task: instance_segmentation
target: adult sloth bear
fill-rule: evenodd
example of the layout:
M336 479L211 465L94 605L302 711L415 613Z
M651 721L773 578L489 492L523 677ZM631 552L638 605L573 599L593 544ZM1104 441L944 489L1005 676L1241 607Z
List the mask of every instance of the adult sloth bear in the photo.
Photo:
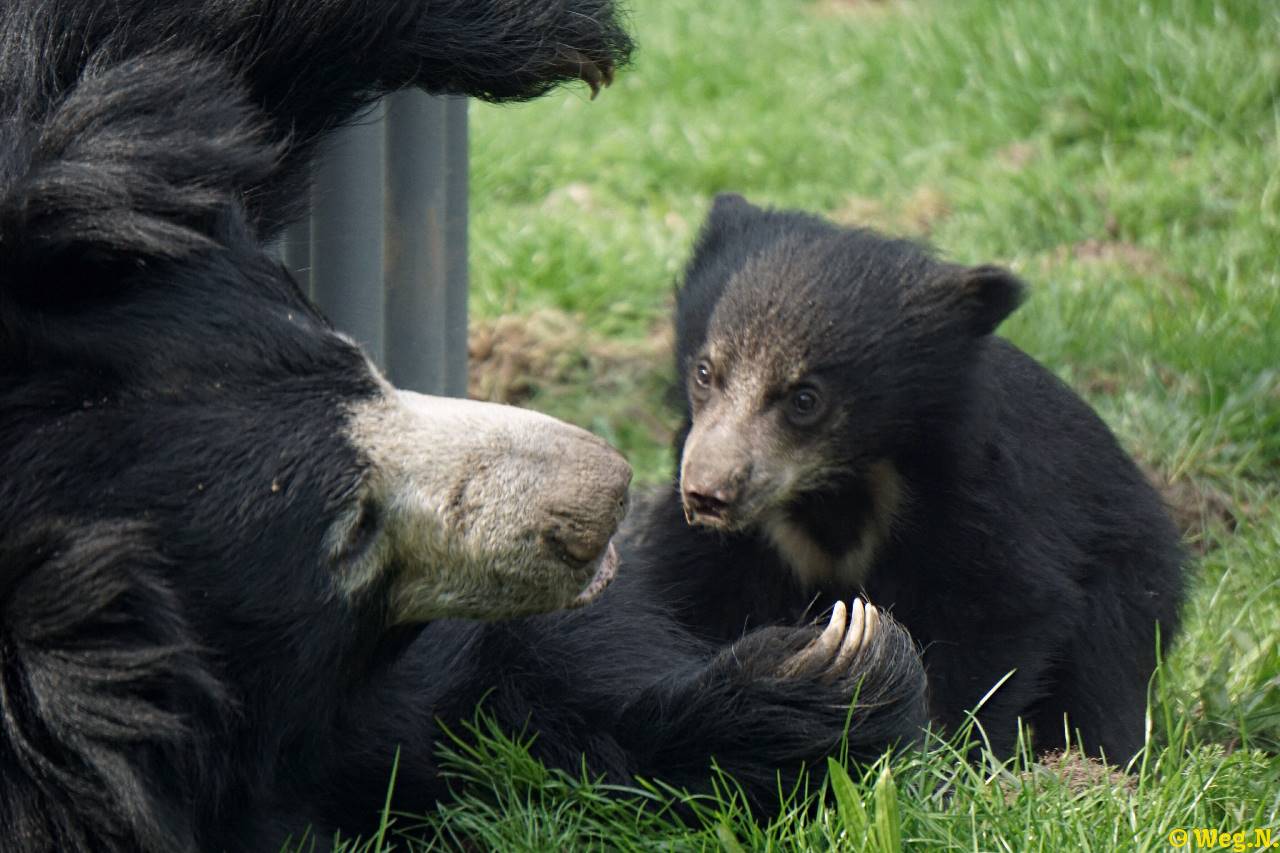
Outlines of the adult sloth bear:
M633 516L630 557L683 623L709 637L729 641L755 625L798 624L812 608L862 592L901 621L923 649L933 719L952 730L1010 673L977 714L997 755L1013 752L1019 716L1030 724L1039 749L1062 748L1066 730L1077 732L1085 749L1123 763L1142 746L1147 689L1160 639L1166 645L1176 631L1183 590L1183 552L1161 500L1095 413L1048 370L991 332L1020 302L1023 286L1005 270L944 264L913 243L835 226L801 213L763 210L731 195L718 197L688 267L676 307L677 371L685 399L676 488Z
M811 626L760 631L723 650L697 643L634 583L615 584L598 603L566 615L511 618L598 599L617 562L609 542L622 511L630 470L617 454L584 432L528 412L397 392L315 310L260 245L287 220L307 157L320 137L382 91L406 84L497 99L528 97L574 75L605 83L629 47L605 0L389 2L371 5L333 0L182 2L10 0L0 8L0 712L0 848L26 850L271 849L305 831L358 833L374 824L396 751L401 751L396 808L423 811L446 791L432 760L439 722L469 719L481 698L505 727L536 732L540 757L621 780L639 773L705 787L713 758L742 781L756 804L775 800L776 769L788 778L837 747L854 693L852 745L856 756L911 737L923 719L923 677L906 634L872 610L836 608L825 632Z

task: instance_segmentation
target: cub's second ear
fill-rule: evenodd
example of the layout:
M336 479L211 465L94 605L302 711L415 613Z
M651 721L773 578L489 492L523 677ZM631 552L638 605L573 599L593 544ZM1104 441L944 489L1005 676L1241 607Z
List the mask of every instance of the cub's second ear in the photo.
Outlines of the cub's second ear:
M714 231L724 228L760 212L760 209L748 202L742 195L735 193L720 193L714 197L707 221L707 231Z
M1025 297L1026 287L1023 282L1010 272L999 267L985 265L958 269L955 273L933 286L947 292L942 296L952 320L964 323L975 337L992 333L1009 314L1019 306Z
M740 264L750 253L745 250L739 251L737 246L738 240L752 229L762 211L750 203L743 196L733 193L722 193L714 197L710 211L699 232L692 256L686 269L686 282L709 266L719 264L726 255L733 257L735 264Z

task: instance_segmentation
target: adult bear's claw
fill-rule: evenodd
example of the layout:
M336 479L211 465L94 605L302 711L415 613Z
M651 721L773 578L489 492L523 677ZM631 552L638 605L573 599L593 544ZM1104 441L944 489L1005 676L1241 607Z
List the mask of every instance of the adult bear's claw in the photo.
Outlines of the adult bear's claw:
M835 604L828 624L819 636L781 665L778 672L782 677L789 678L815 673L824 681L831 682L846 676L858 653L872 638L879 626L878 609L856 598L848 609L842 601Z
M564 48L562 52L563 56L562 63L565 68L574 71L578 77L586 82L591 89L591 99L594 100L602 89L611 85L614 78L614 69L612 64L606 61L603 65L598 64L574 48Z

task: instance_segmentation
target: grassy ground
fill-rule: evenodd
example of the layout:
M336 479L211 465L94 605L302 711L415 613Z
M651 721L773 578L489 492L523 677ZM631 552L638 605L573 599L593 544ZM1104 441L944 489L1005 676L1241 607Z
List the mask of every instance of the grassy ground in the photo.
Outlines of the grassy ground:
M928 238L957 261L1007 263L1032 284L1033 296L1002 331L1081 389L1163 486L1202 559L1183 634L1155 692L1151 746L1135 776L1117 778L1079 761L995 770L970 769L943 748L836 779L825 808L762 828L751 825L730 802L709 803L705 828L685 829L573 780L545 773L500 739L457 757L457 771L477 780L476 794L428 819L449 838L503 850L591 845L609 847L1025 850L1168 849L1170 829L1280 830L1280 359L1280 6L1272 0L1023 0L1019 2L852 0L651 0L635 4L638 60L597 103L576 90L519 108L473 107L473 393L533 405L594 429L625 449L645 482L665 477L671 416L661 399L668 375L670 289L712 194L722 190Z

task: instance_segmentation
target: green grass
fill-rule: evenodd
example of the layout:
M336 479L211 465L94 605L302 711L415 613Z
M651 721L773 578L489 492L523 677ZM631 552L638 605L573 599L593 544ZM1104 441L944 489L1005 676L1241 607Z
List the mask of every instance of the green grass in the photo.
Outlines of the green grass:
M580 87L523 107L472 107L473 321L481 327L502 315L561 317L575 332L555 342L557 368L524 376L532 405L588 426L622 447L647 483L666 476L671 415L661 400L669 366L664 337L672 286L713 193L733 189L758 202L799 207L925 237L957 261L1007 263L1032 284L1032 297L1002 331L1085 393L1135 454L1186 493L1215 496L1190 534L1204 553L1182 636L1163 673L1152 709L1153 744L1132 783L1068 784L1067 775L1042 768L971 769L943 747L841 778L817 815L794 814L769 827L753 826L730 799L706 804L706 826L692 830L662 818L652 800L616 801L591 784L540 769L515 745L496 739L454 754L454 768L473 782L470 794L426 819L443 843L504 850L597 847L1036 850L1168 849L1167 831L1179 827L1280 828L1280 327L1280 5L1272 0L1022 0L1018 2L851 0L651 0L635 4L636 62L596 103Z

